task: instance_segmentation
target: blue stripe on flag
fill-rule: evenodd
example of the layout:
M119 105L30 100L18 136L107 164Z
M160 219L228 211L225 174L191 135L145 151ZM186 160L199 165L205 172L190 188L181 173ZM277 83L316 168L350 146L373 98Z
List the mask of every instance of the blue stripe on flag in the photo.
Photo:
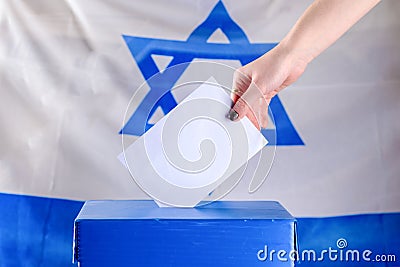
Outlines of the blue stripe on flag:
M0 194L0 267L20 267L18 266L31 267L47 267L72 266L72 250L73 228L73 221L84 202L47 198L5 194Z
M72 266L72 255L73 221L84 202L39 197L5 194L0 194L0 267L15 267L19 266L30 267L40 267L45 266L53 267ZM329 247L337 250L337 241L342 238L346 241L347 247L342 250L355 249L362 251L368 249L373 252L372 256L379 254L396 254L396 262L379 263L375 261L367 262L363 261L355 262L331 261L327 258L323 261L303 261L296 265L301 267L326 266L400 266L400 212L390 214L379 214L321 218L298 218L298 244L300 253L305 250L313 250L318 253Z
M321 218L302 218L298 219L298 238L299 252L306 250L313 250L317 252L317 257L321 258L320 252L330 247L338 251L336 260L330 260L329 256L325 254L322 261L311 261L307 260L298 265L310 267L317 266L325 267L336 266L400 266L400 213L387 213L383 214L354 215L350 216ZM395 255L396 261L394 262L386 260L385 262L378 262L379 257L389 257L389 255ZM360 261L353 260L350 252L357 250L360 256ZM372 252L367 258L369 262L362 259L362 253L368 249ZM346 245L342 250L337 246L341 240ZM340 258L340 251L342 251L342 261ZM335 258L333 254L331 258ZM378 256L377 260L374 256Z

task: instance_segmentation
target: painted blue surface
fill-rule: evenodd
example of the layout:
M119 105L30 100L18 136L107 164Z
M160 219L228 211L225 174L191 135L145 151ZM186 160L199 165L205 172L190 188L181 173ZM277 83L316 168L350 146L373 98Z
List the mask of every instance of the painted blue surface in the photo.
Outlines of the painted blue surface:
M197 58L210 60L217 59L238 60L244 65L254 60L267 52L277 45L277 43L250 43L245 33L240 27L230 16L223 3L220 0L212 10L209 15L189 36L186 41L158 39L124 35L123 38L149 87L149 91L120 132L124 134L139 136L153 126L148 121L159 106L166 115L178 104L170 91L192 61ZM270 107L276 128L276 139L272 129L263 129L262 133L269 141L269 145L305 145L295 128L278 96L275 96L270 103ZM166 70L161 73L151 55L164 55L173 57ZM217 29L221 30L230 41L226 44L207 43L209 38Z
M294 249L295 220L278 202L215 202L208 205L196 208L160 208L152 201L115 201L92 201L85 204L75 222L75 257L82 267L123 266L169 266L173 267L200 266L228 266L232 267L255 266L264 266L267 262L258 260L257 253L264 248L266 244L276 250L290 251ZM293 261L267 261L268 266L293 266Z
M0 267L7 267L21 266L28 267L54 266L67 267L73 266L72 262L73 222L83 204L82 202L45 198L5 194L0 194ZM339 261L333 262L313 262L307 261L296 265L299 266L372 266L400 266L400 213L393 213L389 214L378 214L323 218L297 218L298 244L300 251L311 248L319 251L330 246L335 247L338 238L346 238L349 248L370 249L377 253L396 254L398 260L394 263L362 262L344 263Z
M155 202L151 200L98 200L96 201L87 201L78 216L78 220L90 219L94 220L103 219L136 219L145 220L162 219L197 220L224 219L228 220L241 219L273 219L292 220L294 219L277 201L219 201L194 208L159 208Z
M72 258L72 254L73 220L77 215L83 204L82 202L26 196L6 194L0 194L0 267L39 267L71 266Z
M339 251L336 243L338 239L346 239L347 246L341 251L356 250L362 252L369 249L372 253L369 258L372 258L369 262L361 260L357 262L349 260L348 262L344 256L342 262L339 257L334 261L329 260L329 258L324 257L325 261L305 261L298 265L310 267L319 266L400 266L400 213L391 213L386 214L378 214L360 215L325 218L302 218L298 219L298 242L300 251L310 249L319 252L330 247ZM379 262L375 261L374 256L383 254L386 255L392 254L396 256L396 262Z

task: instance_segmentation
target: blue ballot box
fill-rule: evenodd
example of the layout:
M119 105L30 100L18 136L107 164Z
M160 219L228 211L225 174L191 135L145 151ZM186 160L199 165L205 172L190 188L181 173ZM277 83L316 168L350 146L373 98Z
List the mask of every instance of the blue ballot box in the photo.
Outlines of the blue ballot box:
M79 262L80 267L123 266L149 266L153 267L172 266L176 267L213 266L247 267L252 266L293 266L296 258L296 221L278 202L264 201L249 202L221 201L195 208L160 208L153 201L115 200L113 201L90 201L86 202L75 221L74 252L74 261Z

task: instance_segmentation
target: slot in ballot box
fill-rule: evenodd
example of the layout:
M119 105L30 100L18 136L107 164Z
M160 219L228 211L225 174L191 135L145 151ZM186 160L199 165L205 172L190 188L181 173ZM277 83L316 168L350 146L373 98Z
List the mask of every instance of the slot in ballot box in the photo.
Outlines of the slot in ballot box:
M112 201L86 201L75 221L74 246L74 261L79 263L79 267L126 266L149 266L153 267L172 266L176 267L213 266L247 267L252 266L294 266L294 255L296 255L296 221L278 202L266 201L218 201L207 205L194 208L159 208L154 201L118 200Z

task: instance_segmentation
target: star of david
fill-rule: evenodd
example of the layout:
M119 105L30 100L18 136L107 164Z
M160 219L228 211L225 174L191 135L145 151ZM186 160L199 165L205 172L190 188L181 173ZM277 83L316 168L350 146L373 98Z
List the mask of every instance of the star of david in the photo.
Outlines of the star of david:
M250 43L243 30L231 18L221 0L216 5L208 16L190 35L185 41L148 38L122 35L142 74L149 86L150 90L120 132L122 134L140 136L152 126L149 120L159 106L165 115L178 104L170 90L185 71L189 64L180 64L192 62L194 58L211 59L239 60L243 66L256 59L277 45L276 43ZM305 145L294 127L281 102L279 96L275 96L270 103L270 109L274 118L276 133L276 140L272 129L262 129L262 133L269 141L269 145ZM172 60L164 71L161 73L151 55L173 56ZM208 39L218 28L228 37L229 43L207 43Z

